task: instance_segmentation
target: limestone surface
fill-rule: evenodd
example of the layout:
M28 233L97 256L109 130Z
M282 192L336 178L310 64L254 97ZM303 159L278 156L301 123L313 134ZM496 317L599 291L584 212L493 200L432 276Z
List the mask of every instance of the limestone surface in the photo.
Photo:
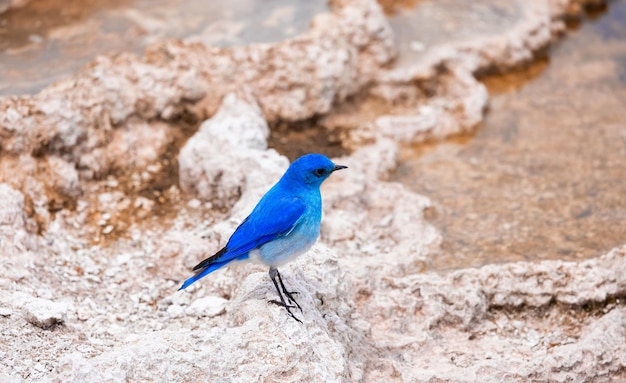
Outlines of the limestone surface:
M262 382L437 382L618 381L626 379L626 247L620 246L596 258L578 262L546 261L487 265L481 268L433 272L428 263L441 244L442 236L424 217L431 201L387 180L396 167L400 143L413 143L470 129L481 120L488 95L475 76L486 70L508 70L527 61L562 31L563 16L580 11L581 1L509 1L522 11L504 34L424 47L420 60L406 66L396 59L393 30L378 4L372 0L332 0L330 13L318 16L307 33L285 42L225 49L184 41L159 42L140 57L125 54L99 57L74 77L58 82L35 96L0 98L0 380L12 382L207 381ZM288 165L289 159L267 145L273 123L316 119L336 131L350 152L333 160L350 168L331 177L323 187L324 213L321 240L312 250L281 270L286 284L298 293L300 324L268 301L276 297L265 266L245 262L224 268L183 291L176 291L198 261L216 252Z

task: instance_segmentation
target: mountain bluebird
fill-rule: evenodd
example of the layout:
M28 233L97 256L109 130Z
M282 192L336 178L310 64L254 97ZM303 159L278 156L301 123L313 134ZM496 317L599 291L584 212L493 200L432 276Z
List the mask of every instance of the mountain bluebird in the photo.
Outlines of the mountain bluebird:
M269 301L285 308L291 317L300 322L293 314L289 308L302 309L292 296L298 293L287 291L277 268L292 260L312 247L319 236L322 213L322 205L320 187L324 180L333 172L348 167L335 164L325 156L318 154L309 154L301 157L292 163L282 177L261 199L251 213L239 226L231 236L225 247L212 256L204 260L194 267L195 275L186 280L179 290L183 289L212 272L233 261L254 260L269 266L269 275L277 291L280 301L275 300ZM284 296L286 296L289 302L295 306L286 303Z

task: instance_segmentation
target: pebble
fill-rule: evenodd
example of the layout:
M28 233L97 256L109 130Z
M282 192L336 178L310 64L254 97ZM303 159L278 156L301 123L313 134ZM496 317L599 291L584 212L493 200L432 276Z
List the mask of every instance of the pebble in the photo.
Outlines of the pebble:
M114 229L113 225L109 225L105 227L102 231L103 234L106 235L110 234L113 230Z
M93 315L92 311L88 309L80 307L80 308L77 309L77 318L82 321L85 321L92 317Z
M172 318L177 318L182 316L184 311L183 307L178 305L170 305L167 310L167 314Z
M161 165L159 164L151 164L153 165L148 165L146 168L147 171L151 173L158 173L161 169Z
M119 184L119 183L116 179L110 178L109 178L106 183L107 186L111 188L116 188Z
M151 200L144 197L137 197L133 205L135 208L139 208L147 210L150 210L154 204L154 201Z
M26 321L40 328L47 329L54 325L62 323L65 321L68 309L68 305L64 303L54 302L46 299L36 298L24 305L24 317Z
M219 315L225 312L225 308L227 301L226 299L216 296L206 296L196 300L185 310L185 314L192 316L201 317L214 317Z
M191 199L187 204L188 207L192 209L197 209L201 207L202 203L200 200L196 199Z
M13 312L11 309L7 308L0 308L0 316L7 317L11 316Z

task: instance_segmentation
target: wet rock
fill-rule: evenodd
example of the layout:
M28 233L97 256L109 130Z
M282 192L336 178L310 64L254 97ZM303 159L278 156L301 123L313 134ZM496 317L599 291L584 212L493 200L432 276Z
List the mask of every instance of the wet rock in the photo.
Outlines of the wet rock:
M389 115L380 117L375 121L376 129L382 134L401 142L421 142L431 139L440 139L460 132L469 131L482 121L484 112L488 101L488 96L486 88L474 78L470 71L463 68L448 68L446 76L437 76L442 83L437 86L437 90L425 100L421 101L420 88L411 84L420 81L420 76L408 73L404 74L395 73L388 78L381 81L376 87L372 89L372 93L392 102L396 100L405 98L414 99L417 104L414 113L406 113L402 115Z

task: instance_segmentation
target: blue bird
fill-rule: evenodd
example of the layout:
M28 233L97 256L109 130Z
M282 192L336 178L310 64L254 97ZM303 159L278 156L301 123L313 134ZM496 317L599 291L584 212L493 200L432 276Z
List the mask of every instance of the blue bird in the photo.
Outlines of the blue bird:
M301 157L293 162L278 182L263 196L251 213L237 228L224 247L212 256L204 260L194 267L195 275L186 280L179 290L184 289L196 281L233 261L254 260L269 266L269 275L277 291L280 301L274 300L270 302L284 307L292 318L301 323L289 309L297 307L302 312L300 305L295 300L293 295L298 293L288 291L277 268L294 259L311 248L319 236L322 213L322 204L320 186L334 171L347 168L346 166L336 165L328 158L319 154L309 154ZM284 296L290 301L295 306L286 304Z

